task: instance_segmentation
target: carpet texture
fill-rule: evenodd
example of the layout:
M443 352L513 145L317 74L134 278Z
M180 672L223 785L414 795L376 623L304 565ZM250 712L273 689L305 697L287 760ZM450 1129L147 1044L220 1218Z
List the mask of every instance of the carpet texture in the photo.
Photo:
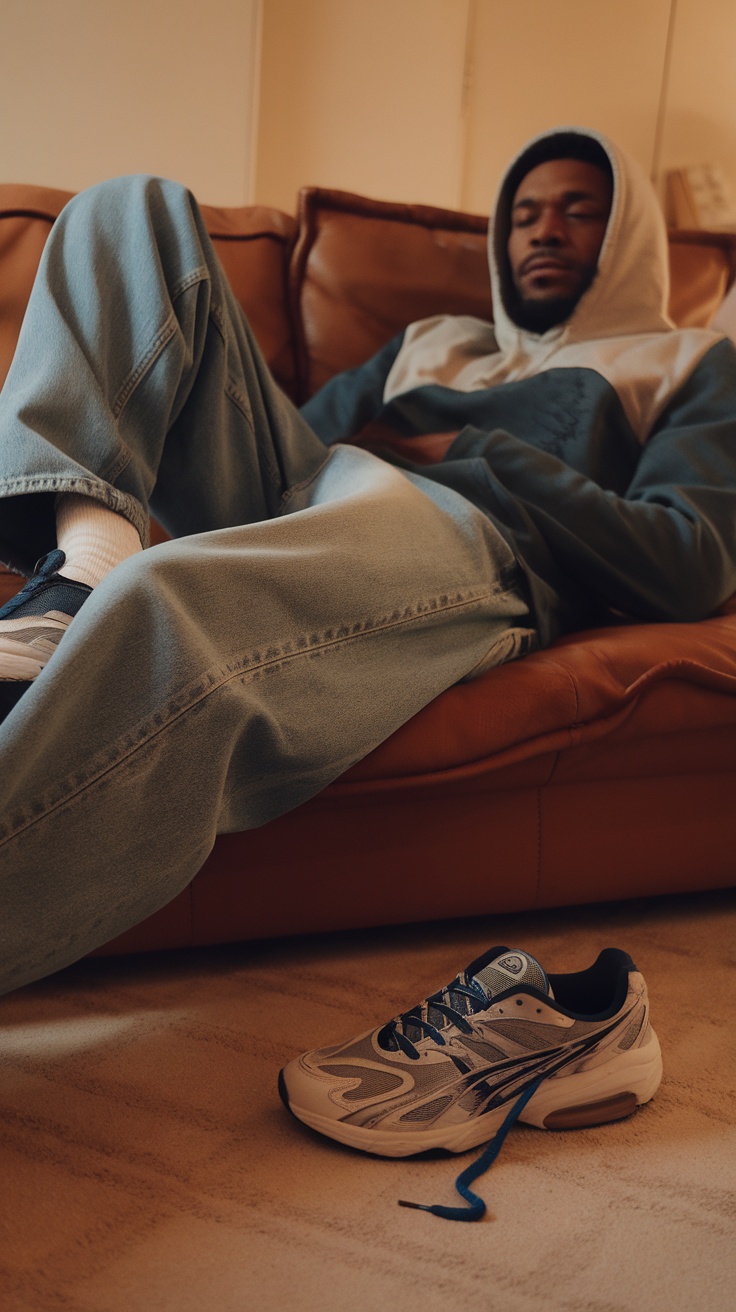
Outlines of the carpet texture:
M736 1306L736 1079L734 972L735 895L729 892L133 958L91 960L0 1000L0 1305L4 1312L303 1312L445 1312L464 1307L507 1312L635 1312L724 1311ZM420 1000L494 942L527 948L551 971L581 970L608 944L628 949L646 977L665 1062L665 1079L655 1100L623 1123L559 1133L515 1126L496 1165L476 1185L489 1204L485 1221L466 1226L396 1207L398 1198L455 1204L453 1178L477 1153L393 1161L371 1157L320 1138L291 1118L277 1099L279 1066L303 1049L349 1037Z

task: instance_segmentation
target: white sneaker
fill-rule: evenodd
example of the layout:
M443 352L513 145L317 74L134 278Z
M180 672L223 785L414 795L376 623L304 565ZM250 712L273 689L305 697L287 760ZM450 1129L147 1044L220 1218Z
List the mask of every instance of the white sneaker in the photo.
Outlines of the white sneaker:
M654 1096L663 1074L659 1042L650 1025L646 983L627 953L609 947L588 970L548 976L536 960L523 951L497 946L478 958L449 985L387 1023L345 1043L309 1052L285 1066L278 1081L282 1099L294 1115L320 1133L367 1152L398 1157L438 1148L461 1152L493 1139L489 1159L464 1174L469 1180L489 1166L514 1120L549 1129L591 1126L626 1117ZM428 1208L440 1215L473 1220L468 1209ZM457 1185L479 1215L485 1210L480 1198Z

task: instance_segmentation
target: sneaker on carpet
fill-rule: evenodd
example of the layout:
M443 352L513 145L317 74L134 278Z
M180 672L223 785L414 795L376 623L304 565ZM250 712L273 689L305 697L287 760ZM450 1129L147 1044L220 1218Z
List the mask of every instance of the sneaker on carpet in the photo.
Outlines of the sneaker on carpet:
M35 679L55 650L72 620L93 590L86 585L65 577L57 572L65 561L64 552L56 549L40 561L33 576L20 591L0 609L0 685L6 681L27 684Z
M401 1157L440 1147L458 1153L492 1140L482 1159L461 1176L456 1185L472 1208L421 1208L454 1219L478 1219L486 1207L465 1185L492 1163L510 1126L517 1120L549 1130L597 1125L626 1117L655 1094L662 1076L659 1042L650 1025L646 983L627 953L606 948L591 967L578 973L549 975L527 952L497 946L477 959L451 983L405 1013L349 1042L311 1051L287 1064L279 1076L279 1091L288 1109L311 1128L353 1147L384 1156Z

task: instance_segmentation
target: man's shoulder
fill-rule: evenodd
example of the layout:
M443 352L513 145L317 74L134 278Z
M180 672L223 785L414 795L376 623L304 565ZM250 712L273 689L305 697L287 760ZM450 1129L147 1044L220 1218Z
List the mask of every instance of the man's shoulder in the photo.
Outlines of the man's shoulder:
M567 345L558 352L550 367L575 367L592 369L601 375L617 393L630 424L640 441L644 442L672 398L715 347L722 347L724 357L736 363L736 351L722 333L702 328L673 329L667 332L624 335L608 338L592 339Z

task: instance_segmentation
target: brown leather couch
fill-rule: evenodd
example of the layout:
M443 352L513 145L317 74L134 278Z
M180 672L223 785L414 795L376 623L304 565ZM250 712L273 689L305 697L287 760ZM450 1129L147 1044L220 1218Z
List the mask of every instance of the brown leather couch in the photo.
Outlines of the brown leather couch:
M725 613L697 624L617 625L569 636L544 651L446 692L374 752L308 804L256 831L220 837L209 859L189 888L161 911L108 946L107 951L136 950L513 910L727 886L736 872L736 613ZM483 218L422 206L376 202L344 193L308 188L301 192L296 219L267 208L203 209L221 259L277 379L296 401L304 400L336 372L362 361L410 321L438 312L491 315ZM35 186L0 186L0 377L7 371L32 279L49 228L69 194ZM673 317L681 325L706 325L736 274L736 236L677 232L670 239ZM16 590L18 578L0 574L0 600Z

